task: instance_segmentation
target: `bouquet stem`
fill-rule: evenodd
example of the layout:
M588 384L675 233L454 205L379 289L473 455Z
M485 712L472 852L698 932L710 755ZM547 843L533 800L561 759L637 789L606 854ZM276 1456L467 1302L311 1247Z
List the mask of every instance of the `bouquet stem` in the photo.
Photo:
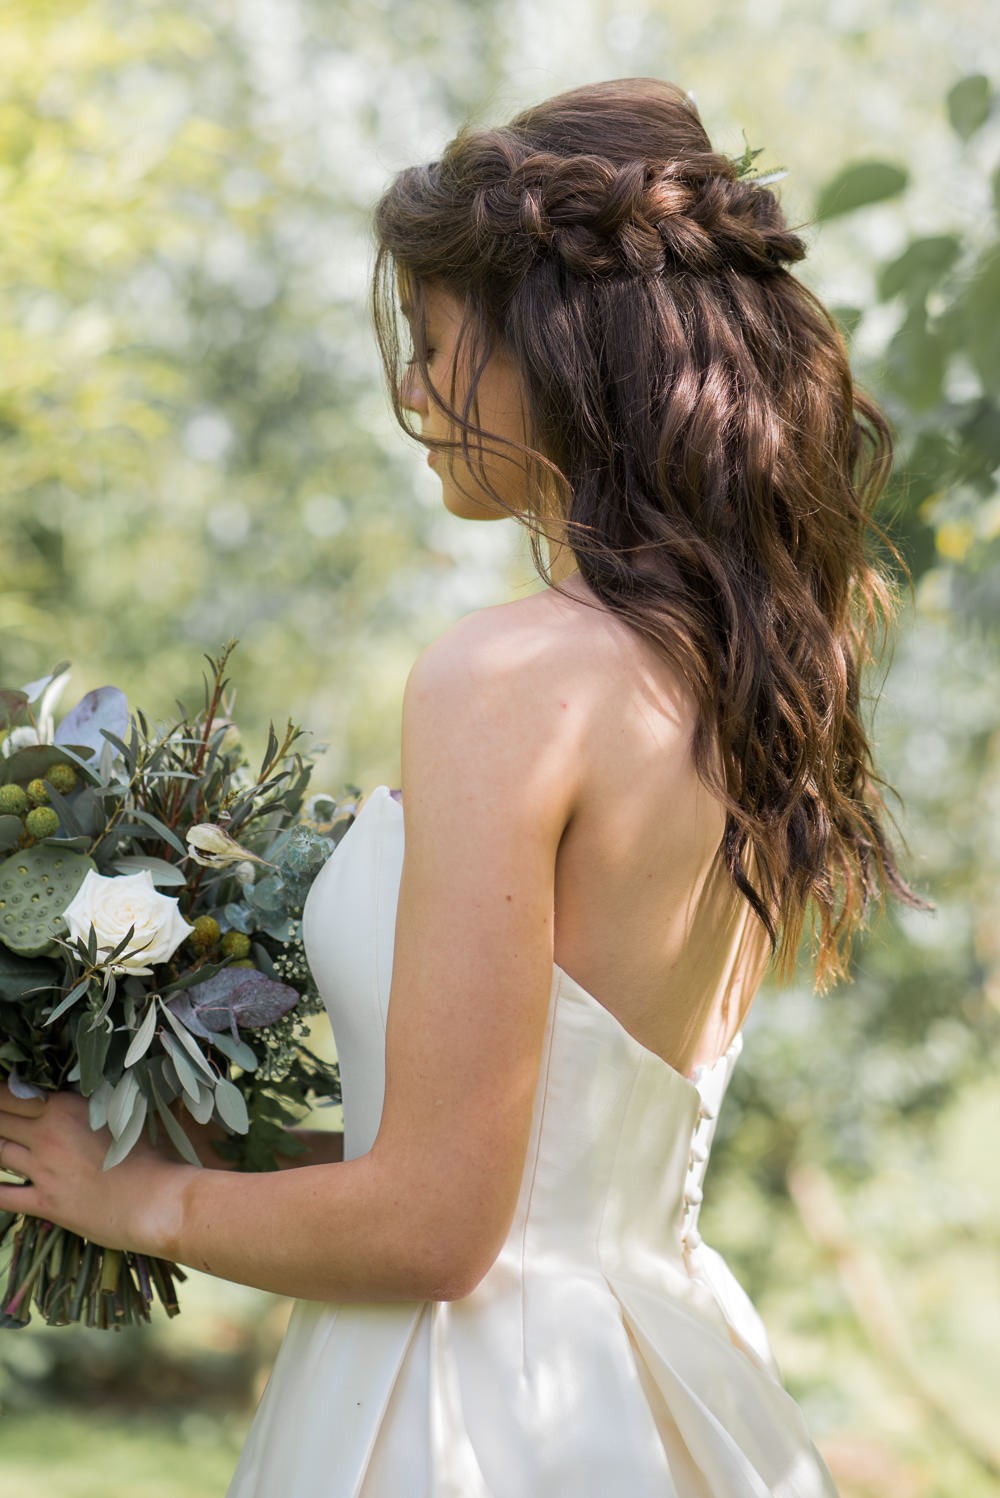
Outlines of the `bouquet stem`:
M90 1327L115 1330L150 1321L150 1307L156 1295L169 1317L180 1313L174 1282L188 1278L178 1265L129 1252L105 1248L46 1221L27 1216L13 1234L11 1259L6 1286L0 1298L0 1329L18 1329L29 1324L32 1300L48 1325L66 1325L79 1322ZM0 1216L0 1249L18 1220L8 1212Z

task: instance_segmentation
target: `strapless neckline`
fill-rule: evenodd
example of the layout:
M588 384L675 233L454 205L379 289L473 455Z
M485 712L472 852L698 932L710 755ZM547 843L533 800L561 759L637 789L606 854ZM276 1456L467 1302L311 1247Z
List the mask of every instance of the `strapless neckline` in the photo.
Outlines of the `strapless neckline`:
M702 1085L719 1071L734 1065L743 1048L743 1029L738 1030L726 1050L712 1061L696 1066L694 1076L685 1074L656 1052L639 1041L605 1005L557 962L553 961L553 970L560 978L557 998L564 998L568 993L581 1000L593 1009L623 1037L626 1043L664 1069L665 1073L700 1098ZM371 805L395 808L401 821L404 817L401 794L394 792L387 784L381 783L374 787L358 808L350 825L337 844L338 849Z

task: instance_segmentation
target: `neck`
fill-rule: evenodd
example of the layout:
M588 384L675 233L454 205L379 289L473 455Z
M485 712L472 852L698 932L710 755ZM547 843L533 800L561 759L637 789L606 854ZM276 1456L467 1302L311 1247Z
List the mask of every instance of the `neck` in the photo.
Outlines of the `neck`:
M558 583L570 576L579 572L575 556L568 546L550 539L548 544L549 562L549 571L552 581Z

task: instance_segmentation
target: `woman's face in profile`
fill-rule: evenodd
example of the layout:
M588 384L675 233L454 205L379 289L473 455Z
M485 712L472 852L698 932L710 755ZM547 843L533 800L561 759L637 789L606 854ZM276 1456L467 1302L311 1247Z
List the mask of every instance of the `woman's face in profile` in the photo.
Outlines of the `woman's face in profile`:
M479 520L508 518L482 485L481 474L504 500L520 510L525 505L526 485L525 457L515 450L506 457L503 442L486 444L481 454L472 440L468 463L460 450L431 450L427 459L442 483L444 506L458 517ZM460 355L456 365L457 345L464 312L462 300L442 288L427 286L424 290L425 326L428 369L431 383L440 396L461 411L468 386L468 372ZM495 437L525 443L526 424L520 377L512 364L500 353L494 355L481 376L477 389L479 426ZM417 365L408 365L401 394L403 407L420 418L421 434L432 442L460 439L460 433L424 388ZM404 295L400 305L409 323L412 315ZM453 375L455 380L453 402L451 396Z

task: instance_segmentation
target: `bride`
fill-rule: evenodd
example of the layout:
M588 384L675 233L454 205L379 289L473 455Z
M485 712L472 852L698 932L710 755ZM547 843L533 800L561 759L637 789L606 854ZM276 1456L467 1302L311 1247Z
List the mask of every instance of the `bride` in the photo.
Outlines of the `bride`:
M854 384L836 323L788 268L807 252L766 184L710 144L689 94L644 77L586 86L538 104L498 129L464 129L433 163L400 172L375 208L374 321L398 418L426 449L448 511L464 520L512 519L528 528L541 591L464 616L416 657L402 700L401 795L377 785L312 887L302 924L307 953L333 1024L344 1078L345 1136L272 1174L227 1173L192 1124L205 1169L142 1144L111 1172L76 1094L22 1102L0 1088L2 1158L32 1184L0 1189L0 1198L106 1244L156 1255L296 1301L230 1488L230 1498L752 1498L835 1493L746 1292L697 1231L704 1173L719 1108L764 970L787 975L808 923L817 985L844 976L853 937L885 890L912 900L889 847L860 700L873 634L892 593L868 548L871 511L888 475L893 444L884 416Z

